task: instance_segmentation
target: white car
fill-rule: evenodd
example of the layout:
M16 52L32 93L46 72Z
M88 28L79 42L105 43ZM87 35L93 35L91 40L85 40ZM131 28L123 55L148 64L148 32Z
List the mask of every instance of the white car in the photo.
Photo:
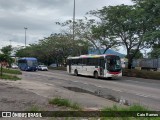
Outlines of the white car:
M39 65L38 68L38 70L47 71L48 71L48 67L44 65Z
M16 69L18 69L18 66L16 64L12 64L11 67L11 68Z

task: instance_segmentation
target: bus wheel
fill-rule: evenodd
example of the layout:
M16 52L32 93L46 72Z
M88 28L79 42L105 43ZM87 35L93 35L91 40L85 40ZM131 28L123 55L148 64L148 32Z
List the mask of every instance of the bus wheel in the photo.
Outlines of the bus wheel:
M78 71L76 69L74 72L75 77L76 76L78 76Z
M94 72L94 78L98 79L98 72Z

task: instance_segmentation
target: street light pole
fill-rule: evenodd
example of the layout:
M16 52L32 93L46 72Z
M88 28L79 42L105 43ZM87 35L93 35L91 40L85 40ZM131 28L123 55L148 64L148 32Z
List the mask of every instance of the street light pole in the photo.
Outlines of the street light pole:
M74 1L73 14L73 41L75 37L75 0Z
M26 30L29 28L24 27L25 31L25 48L26 46Z

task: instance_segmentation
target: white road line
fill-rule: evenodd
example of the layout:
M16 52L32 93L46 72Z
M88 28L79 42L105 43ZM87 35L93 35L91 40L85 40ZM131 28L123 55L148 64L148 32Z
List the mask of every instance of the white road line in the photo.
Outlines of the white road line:
M153 96L149 95L147 95L139 93L135 93L135 95L144 97L148 97L153 98Z
M98 85L95 87L104 88L102 86Z
M80 82L78 81L71 81L74 82Z
M110 89L112 88L109 89L115 91L120 92L124 92L118 89L112 89L114 88Z
M82 84L88 85L89 84L85 82L85 83Z

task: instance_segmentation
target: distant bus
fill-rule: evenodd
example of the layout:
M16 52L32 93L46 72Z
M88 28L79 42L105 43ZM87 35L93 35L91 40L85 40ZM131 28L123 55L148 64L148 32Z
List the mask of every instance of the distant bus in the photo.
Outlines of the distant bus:
M105 55L83 55L76 57L68 57L67 60L67 72L71 74L78 75L94 76L96 78L103 77L105 78L120 77L122 76L122 70L120 57L115 55L103 54Z
M18 60L18 66L21 70L26 71L36 71L38 68L38 63L36 58L30 57L24 57L26 58L22 58Z

